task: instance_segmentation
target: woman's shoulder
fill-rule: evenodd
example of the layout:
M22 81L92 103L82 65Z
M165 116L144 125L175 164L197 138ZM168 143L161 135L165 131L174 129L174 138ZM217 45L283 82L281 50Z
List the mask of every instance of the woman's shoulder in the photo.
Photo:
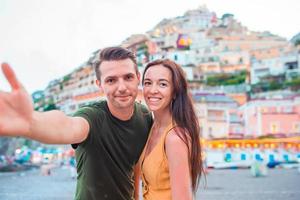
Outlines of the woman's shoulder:
M189 144L190 146L190 137L186 130L183 129L183 128L176 126L169 130L169 131L166 136L165 141L165 147L167 148L171 147L171 149L173 149L172 147L176 147L174 148L181 146L186 148Z
M182 159L188 155L189 155L188 151L188 146L186 141L184 138L184 131L181 129L180 129L176 131L176 129L173 129L169 131L166 137L164 145L165 149L165 155L167 159L169 164L174 163L178 163L174 165L176 165L181 162L182 162Z
M170 130L168 132L165 139L165 145L181 145L182 143L185 144L184 140L185 142L187 137L185 130L179 127L175 127L177 126L174 127Z

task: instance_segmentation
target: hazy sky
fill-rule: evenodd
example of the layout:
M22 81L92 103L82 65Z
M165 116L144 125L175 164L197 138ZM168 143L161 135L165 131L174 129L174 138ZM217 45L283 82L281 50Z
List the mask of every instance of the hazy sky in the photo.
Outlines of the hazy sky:
M71 71L87 60L93 51L106 46L119 44L132 34L143 33L151 29L162 19L183 15L186 10L195 9L204 4L212 11L216 12L219 18L225 13L232 13L240 21L251 30L262 31L266 30L289 39L300 31L300 0L185 0L70 0L0 0L0 62L8 62L13 66L19 78L30 92L40 89L44 89L51 80L58 78ZM1 72L0 79L0 89L10 90Z

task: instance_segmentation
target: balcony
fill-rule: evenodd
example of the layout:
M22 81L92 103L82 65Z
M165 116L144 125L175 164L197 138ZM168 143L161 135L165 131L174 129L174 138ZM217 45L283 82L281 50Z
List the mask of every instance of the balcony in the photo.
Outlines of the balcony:
M209 121L222 122L226 122L226 117L222 116L208 116L207 119Z

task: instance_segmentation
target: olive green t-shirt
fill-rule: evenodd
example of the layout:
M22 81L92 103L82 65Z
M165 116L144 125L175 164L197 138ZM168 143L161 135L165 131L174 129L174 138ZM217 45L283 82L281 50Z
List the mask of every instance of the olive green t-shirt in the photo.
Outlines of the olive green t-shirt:
M113 116L109 110L106 101L101 101L89 106L82 108L73 115L85 118L88 122L90 126L90 131L86 140L80 144L72 145L76 150L77 172L78 174L75 200L126 200L133 199L134 189L133 169L138 160L146 142L152 123L152 118L150 113L145 107L138 103L135 103L135 108L133 116L128 121L123 121Z

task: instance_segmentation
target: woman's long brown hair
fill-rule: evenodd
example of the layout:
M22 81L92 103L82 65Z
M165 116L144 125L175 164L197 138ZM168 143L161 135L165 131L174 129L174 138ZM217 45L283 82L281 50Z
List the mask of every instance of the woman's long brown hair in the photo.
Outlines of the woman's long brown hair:
M144 76L147 70L151 67L157 65L161 65L167 68L171 71L172 75L173 93L174 98L172 103L170 104L170 108L173 120L180 129L183 130L183 134L177 134L186 144L188 148L192 182L192 189L195 194L203 169L202 165L202 161L200 139L200 129L198 119L196 115L191 97L188 91L188 84L183 70L178 64L171 60L167 59L160 59L154 61L147 64L144 70L142 84L144 81Z

